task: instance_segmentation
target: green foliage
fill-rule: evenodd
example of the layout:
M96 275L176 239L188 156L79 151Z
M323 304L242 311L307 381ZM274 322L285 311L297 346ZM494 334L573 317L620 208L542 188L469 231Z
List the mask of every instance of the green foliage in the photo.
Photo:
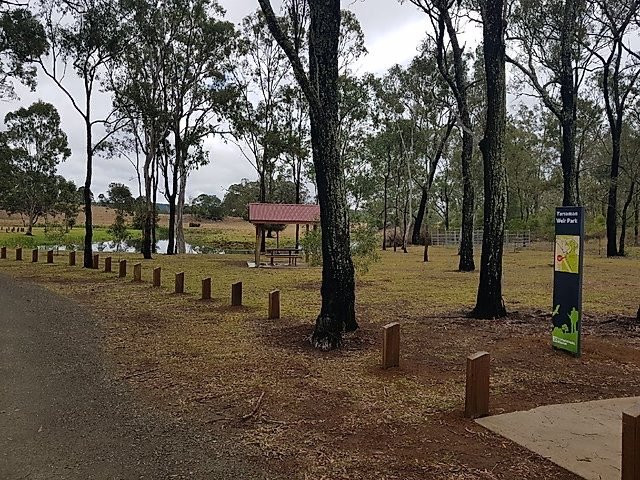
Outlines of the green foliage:
M363 274L368 272L372 264L380 260L380 256L378 252L379 242L377 231L376 229L365 224L354 226L351 231L351 251L355 268L357 274ZM302 237L301 244L305 252L309 254L309 261L312 266L318 266L322 265L322 237L321 228L316 230L311 230Z
M61 130L59 114L53 105L42 102L37 102L26 108L21 108L6 115L5 120L7 131L0 133L0 170L4 174L0 179L0 207L10 213L19 213L27 218L28 234L39 217L55 210L60 187L65 187L55 173L58 164L70 155L66 134Z
M201 194L192 201L190 208L190 213L195 217L200 220L204 219L218 221L223 219L224 215L223 205L221 200L217 196L213 195Z
M114 222L108 230L108 232L116 243L120 244L130 239L131 236L127 229L124 217L120 211L116 215Z
M6 10L0 13L0 98L14 97L14 89L9 79L14 78L18 79L34 91L36 83L36 70L34 65L30 62L31 58L40 56L48 47L45 33L43 27L30 11L24 8L18 8L10 10Z
M125 214L132 214L134 210L134 199L128 186L120 183L113 182L109 184L108 190L106 195L102 194L99 195L99 203L102 205L115 210L117 215L124 217Z

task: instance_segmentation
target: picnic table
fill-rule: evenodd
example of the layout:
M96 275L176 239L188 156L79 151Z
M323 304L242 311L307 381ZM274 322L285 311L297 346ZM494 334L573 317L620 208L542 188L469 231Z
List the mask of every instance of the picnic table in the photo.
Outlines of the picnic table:
M274 260L279 258L283 259L287 259L289 265L297 266L297 261L300 257L301 249L294 247L286 247L282 248L278 247L279 248L266 248L266 255L270 260L270 265L275 265Z

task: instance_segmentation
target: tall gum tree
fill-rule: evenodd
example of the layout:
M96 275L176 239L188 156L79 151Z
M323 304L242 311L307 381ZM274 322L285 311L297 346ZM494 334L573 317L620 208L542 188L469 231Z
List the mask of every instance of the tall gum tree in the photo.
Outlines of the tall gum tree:
M338 50L341 17L340 0L328 0L320 2L309 2L310 23L309 42L309 72L305 71L303 64L290 38L285 34L269 0L258 0L272 34L291 62L295 77L306 96L310 109L313 160L321 213L323 267L322 276L322 305L311 340L315 347L325 351L341 346L343 332L356 330L358 326L355 315L355 289L354 268L351 256L348 210L344 177L338 144L338 101Z
M129 120L118 117L113 110L101 118L96 118L93 109L101 78L110 62L114 60L124 45L119 22L119 10L115 2L108 0L88 0L70 1L65 0L57 2L43 2L42 16L49 43L49 49L45 54L35 59L43 71L69 100L75 110L83 120L85 133L86 172L83 192L85 220L85 229L83 261L84 268L92 268L93 263L92 252L93 235L92 196L91 192L94 156L106 145L110 136L117 132L127 124ZM70 65L80 80L82 87L78 89L73 89L65 76L67 69L66 65ZM95 130L101 129L97 137Z
M486 120L484 137L480 143L484 167L484 227L479 284L476 305L471 315L479 318L499 318L507 315L502 296L502 265L506 208L506 174L504 162L505 149L506 117L505 36L504 0L481 0L481 7L483 30L483 48L486 78Z
M461 239L458 271L475 271L473 240L474 219L475 207L475 194L473 182L472 164L474 144L473 127L468 98L468 91L472 87L467 77L467 67L464 56L464 47L458 37L458 20L462 16L460 2L455 0L407 0L421 9L428 15L435 33L434 48L437 60L438 70L448 85L456 101L458 113L458 119L462 137L461 160L463 187ZM446 41L447 37L450 47L450 54L447 50Z

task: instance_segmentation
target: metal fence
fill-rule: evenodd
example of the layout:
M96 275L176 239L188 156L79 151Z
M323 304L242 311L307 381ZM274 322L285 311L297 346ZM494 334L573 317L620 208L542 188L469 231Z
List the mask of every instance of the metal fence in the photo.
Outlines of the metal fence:
M431 231L431 245L438 246L456 246L460 244L461 240L461 230L438 230L434 231ZM513 245L516 247L528 247L531 243L531 231L513 231L505 230L505 245ZM482 245L483 229L473 230L473 241L474 245Z

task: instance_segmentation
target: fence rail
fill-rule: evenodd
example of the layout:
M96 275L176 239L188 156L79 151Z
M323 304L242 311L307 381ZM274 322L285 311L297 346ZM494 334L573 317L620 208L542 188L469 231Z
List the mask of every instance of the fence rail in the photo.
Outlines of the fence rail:
M450 230L440 231L436 230L431 232L431 245L438 246L455 246L460 244L461 240L461 230ZM528 247L531 243L531 231L512 231L506 230L504 240L506 244L521 247ZM473 230L473 241L474 245L482 245L483 229Z

